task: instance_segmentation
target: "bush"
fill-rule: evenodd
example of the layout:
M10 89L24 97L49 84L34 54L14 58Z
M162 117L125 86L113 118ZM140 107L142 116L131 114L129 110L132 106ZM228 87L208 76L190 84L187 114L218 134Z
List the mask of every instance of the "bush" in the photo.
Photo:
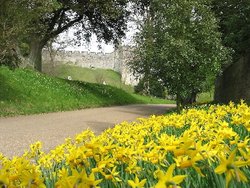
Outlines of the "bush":
M0 65L9 66L7 67L13 68L17 68L21 61L19 60L21 59L19 59L17 54L14 49L9 49L1 50L1 47L0 50Z

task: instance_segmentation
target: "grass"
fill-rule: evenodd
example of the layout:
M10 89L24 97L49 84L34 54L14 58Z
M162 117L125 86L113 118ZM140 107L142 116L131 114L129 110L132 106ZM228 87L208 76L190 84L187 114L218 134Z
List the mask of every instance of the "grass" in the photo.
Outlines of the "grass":
M95 107L116 105L120 105L140 103L174 103L170 101L159 99L150 98L129 93L121 89L115 87L99 84L76 81L70 81L45 75L28 69L19 69L11 70L6 67L0 67L0 116L8 116L28 114L43 113L59 111L63 111L79 109Z
M197 98L197 102L200 103L208 103L213 102L214 98L214 89L213 89L209 92L205 92L198 94Z
M115 87L120 88L130 93L133 93L133 89L132 86L130 86L123 84L121 80L121 76L119 73L112 70L94 68L94 69L78 67L78 66L62 64L63 65L58 65L52 68L45 64L44 71L47 74L61 78L65 79L69 76L71 76L73 80L77 80L87 82L93 83L97 83L101 84L105 81L107 84ZM198 94L197 99L197 103L208 103L213 101L213 95L214 91L213 89L209 92L205 92ZM143 98L150 103L151 98L147 97Z
M44 70L45 73L54 76L61 78L66 79L70 76L71 76L72 80L84 81L85 82L96 83L103 84L104 82L108 85L110 85L124 90L129 92L133 92L133 87L131 86L125 85L121 80L121 76L119 73L109 69L105 69L93 68L95 69L88 68L84 68L76 66L71 65L67 65L63 64L65 65L58 65L52 68L45 65Z

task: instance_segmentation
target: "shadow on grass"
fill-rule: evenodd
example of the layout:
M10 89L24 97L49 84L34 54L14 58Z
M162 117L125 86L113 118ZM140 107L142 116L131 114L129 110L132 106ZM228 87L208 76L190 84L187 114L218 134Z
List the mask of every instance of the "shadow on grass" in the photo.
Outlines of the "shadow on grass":
M0 71L0 101L13 101L11 100L15 101L20 99L21 98L20 94L20 90L19 92L18 90L13 88L10 84L9 82L8 84L8 80Z
M142 101L137 100L137 99L125 91L122 90L112 86L106 86L108 85L103 86L99 84L92 84L94 83L89 84L85 82L77 81L67 81L70 85L76 87L80 89L83 88L89 92L90 94L99 99L100 99L100 103L101 102L108 105L108 104L112 105L113 104L118 104L122 105L123 104L142 103Z

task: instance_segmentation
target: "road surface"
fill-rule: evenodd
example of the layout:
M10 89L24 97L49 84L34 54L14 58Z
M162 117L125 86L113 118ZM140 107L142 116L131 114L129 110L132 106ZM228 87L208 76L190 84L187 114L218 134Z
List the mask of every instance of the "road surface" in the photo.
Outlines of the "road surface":
M23 116L4 118L0 118L0 152L9 157L17 155L22 155L24 151L29 148L29 145L37 141L41 141L43 144L43 150L47 152L56 146L63 143L65 138L69 137L73 138L77 134L89 128L97 134L99 134L106 129L124 121L133 121L140 117L146 117L153 114L163 114L170 108L174 107L174 105L129 105L127 106L122 106L99 108L79 110L78 111L60 112L45 114Z

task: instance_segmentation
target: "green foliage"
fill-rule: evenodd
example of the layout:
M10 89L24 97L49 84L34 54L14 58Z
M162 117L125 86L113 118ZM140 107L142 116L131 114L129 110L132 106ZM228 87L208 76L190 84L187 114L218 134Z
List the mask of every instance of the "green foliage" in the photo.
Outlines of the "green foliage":
M151 2L146 14L145 23L142 27L141 33L139 33L137 43L138 47L134 61L130 64L135 73L143 75L150 80L152 78L161 80L164 85L170 94L177 96L177 103L183 103L186 99L191 98L204 89L205 83L210 78L214 79L216 74L220 72L222 64L229 60L229 50L222 46L220 38L221 36L218 30L217 22L211 9L211 0L200 1L196 0L188 1L168 1L156 0Z
M26 114L43 113L55 111L62 111L86 108L103 106L118 105L141 103L166 103L171 101L149 99L148 97L142 97L137 95L133 95L115 87L77 81L69 81L51 77L26 69L19 69L11 70L5 67L0 67L0 116L7 116L21 114Z
M197 96L197 103L208 103L213 101L214 99L214 89L211 90L211 91L199 93Z
M1 3L0 10L0 64L7 65L11 67L16 67L20 61L21 52L19 48L22 47L23 38L38 28L36 23L35 25L35 21L40 19L43 14L48 13L56 9L59 5L55 0L51 1L52 0L21 0L17 1L7 0L1 0L0 5Z
M25 0L15 1L7 0L1 3L0 14L0 26L4 26L0 30L0 43L2 38L7 43L3 45L3 51L7 49L9 50L14 49L17 56L23 56L20 52L24 51L25 55L29 54L28 59L29 63L36 69L40 71L42 70L41 52L44 46L50 41L56 38L61 33L67 30L71 27L75 27L75 43L78 44L89 41L92 34L95 33L97 37L98 41L113 42L117 44L120 38L125 35L126 24L130 11L127 7L130 0L121 0L117 1L113 0L101 1L84 1L80 0L72 1L50 0ZM23 47L22 42L29 46L28 50L19 49L20 46ZM7 22L8 27L5 27ZM13 44L15 45L9 45L9 43Z
M221 1L214 0L213 3L213 9L216 15L216 16L219 20L220 30L222 33L222 37L223 43L224 45L233 49L235 53L234 54L234 60L236 60L246 53L250 50L250 32L249 34L250 26L250 1L248 0L219 0Z
M122 0L116 1L112 0L102 1L84 1L80 0L72 1L62 1L56 0L55 2L61 5L51 12L47 12L43 14L40 18L34 21L31 25L31 27L36 26L36 30L32 30L29 34L25 41L30 47L30 51L29 60L35 68L40 71L42 70L42 66L41 55L42 49L50 40L54 39L61 33L67 30L72 27L76 28L75 29L75 41L74 39L75 44L81 44L89 41L92 34L96 34L98 41L112 42L116 44L121 37L125 35L126 23L128 16L130 11L127 8L128 0Z
M149 82L145 81L146 80L142 78L139 82L134 88L135 92L138 93L145 95L148 95L161 98L166 98L166 90L164 86L160 84L157 80L151 79L150 78Z

